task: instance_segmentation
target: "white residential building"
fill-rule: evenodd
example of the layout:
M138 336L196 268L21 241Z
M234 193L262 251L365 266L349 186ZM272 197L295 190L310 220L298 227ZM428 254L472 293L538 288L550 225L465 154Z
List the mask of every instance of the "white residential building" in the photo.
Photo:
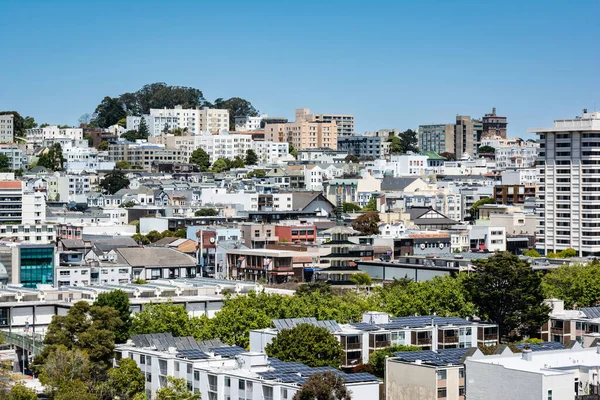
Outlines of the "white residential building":
M12 170L18 170L21 168L25 169L28 165L28 158L24 154L20 147L15 144L0 144L0 153L8 157L9 161L9 168ZM4 116L0 115L0 119Z
M55 229L56 225L40 223L41 224L26 224L4 225L0 225L0 238L5 239L15 239L32 244L47 244L56 242L56 231Z
M166 115L145 115L143 116L127 116L126 118L127 130L139 130L139 128L142 118L144 119L149 132L149 136L159 136L163 134L165 130L170 131L180 127L179 124L180 118L176 116Z
M537 186L537 170L534 168L525 168L521 169L508 170L503 171L501 175L501 185L512 185Z
M599 386L600 348L582 348L578 343L573 348L561 350L535 351L524 349L522 353L493 355L482 357L468 357L465 362L467 381L466 386L469 400L504 400L509 399L530 400L577 399L588 393L598 393Z
M279 163L287 161L293 160L293 158L289 153L289 144L287 143L264 141L252 140L252 146L258 157L259 163L264 164L270 164Z
M247 116L235 117L235 131L252 131L261 130L261 124L263 119L268 115L264 114L257 117Z
M24 186L22 181L0 181L0 198L1 202L0 209L0 223L35 224L40 224L46 220L46 202L43 194L39 192L25 193Z
M253 149L253 141L251 135L235 134L223 133L225 134L213 135L199 135L194 137L195 141L195 148L202 148L209 154L211 163L220 158L233 159L237 156L245 158L247 150Z
M192 338L175 338L170 334L151 335L136 335L126 344L118 345L115 350L117 363L120 358L130 358L136 362L144 374L146 383L145 391L147 398L153 398L157 390L164 386L168 376L185 380L190 391L201 394L202 399L286 400L291 400L309 375L317 371L303 365L293 364L299 369L292 372L289 368L292 364L269 358L264 353L248 352L243 348L225 345L218 340L197 342ZM369 374L346 374L339 372L344 375L345 384L355 399L378 399L381 382L377 378Z
M44 140L57 139L68 139L76 141L80 141L83 140L83 129L79 128L60 128L57 126L49 126L42 128L26 129L26 137L28 144L42 144Z
M12 143L14 140L14 115L10 114L0 115L0 143Z
M600 164L600 112L589 113L585 110L579 118L554 121L554 126L550 128L539 128L528 130L536 133L539 139L540 149L537 165L538 175L537 208L539 215L536 248L542 253L555 252L574 247L580 256L600 256L600 239L598 239L598 228L600 224L600 214L598 210L600 198L600 184L598 164Z
M393 177L412 176L419 176L433 173L433 168L428 168L428 156L417 154L405 154L401 155L392 155L389 161L382 159L378 159L366 163L366 167L375 178L382 179L391 173Z
M527 142L522 142L520 146L502 147L495 149L495 160L497 169L518 168L526 168L534 166L539 150L539 146L537 143Z
M491 252L506 251L506 227L502 226L480 225L479 220L477 225L468 225L470 246L471 249L488 250Z
M190 134L197 135L203 132L221 132L229 130L229 111L220 109L184 109L180 106L177 106L173 109L150 109L150 116L170 117L174 117L178 118L178 127L184 131L185 127Z

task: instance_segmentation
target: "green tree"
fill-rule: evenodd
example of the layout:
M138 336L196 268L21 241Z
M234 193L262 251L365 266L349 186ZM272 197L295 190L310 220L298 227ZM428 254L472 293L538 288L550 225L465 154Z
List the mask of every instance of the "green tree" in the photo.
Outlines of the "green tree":
M138 132L134 130L128 130L120 136L121 141L122 140L125 140L130 142L134 142L139 138L138 136Z
M297 159L298 157L298 152L291 143L289 143L288 150L289 150L289 154L293 156L293 157Z
M99 185L103 192L109 194L113 194L122 189L127 187L130 183L129 179L125 175L120 169L115 168L103 178Z
M516 334L521 335L536 333L540 326L548 320L549 307L543 303L544 298L540 275L532 270L528 263L507 252L495 254L491 257L474 261L478 271L470 274L465 286L479 311L479 315L486 319L498 324L501 337L505 337Z
M246 151L245 164L248 165L256 165L258 162L258 156L254 150L253 149L249 149Z
M132 334L169 333L176 337L189 335L189 318L188 313L185 307L168 302L169 303L151 303L140 312L135 314L132 318Z
M4 154L0 154L0 172L8 172L12 170L10 163L10 159Z
M37 127L37 123L35 123L34 118L29 116L23 118L18 112L14 111L0 111L0 115L6 115L13 114L13 128L15 136L21 137L25 136L25 129L31 129Z
M365 211L378 211L377 208L377 199L375 198L371 198L368 203L362 210Z
M440 156L444 157L447 161L455 161L456 159L456 157L454 153L447 152L444 152L440 153Z
M137 138L140 139L147 139L149 136L149 131L145 118L141 117L140 122L138 129L138 133Z
M155 230L153 230L149 232L148 233L146 236L151 243L154 243L161 239L162 239L162 237L161 233Z
M95 108L95 116L91 121L101 128L107 128L118 123L121 119L126 117L127 113L124 109L119 99L106 96L99 105Z
M88 146L91 147L93 147L93 137L89 135L85 135L84 137L83 135L83 140L86 140L88 142Z
M119 96L119 102L124 110L131 115L136 115L149 114L150 108L166 108L171 109L178 105L185 109L208 105L204 98L201 90L189 87L179 86L170 86L163 82L155 82L157 83L146 84L142 88L135 92L124 93Z
M360 272L351 275L350 280L358 286L369 286L372 284L372 280L369 274L365 272Z
M74 381L89 382L91 366L87 355L82 351L78 349L69 349L63 345L58 345L48 356L43 365L41 374L39 374L40 382L52 393L59 391L61 387L68 385Z
M186 380L182 378L176 378L171 376L167 376L166 385L156 391L156 395L155 400L201 400L201 394L192 392L188 390Z
M219 212L217 209L211 208L203 208L196 211L195 212L195 216L199 217L204 216L216 216L220 213Z
M336 368L340 367L340 362L342 351L340 343L326 328L320 327L310 324L300 324L293 328L281 330L275 338L265 347L265 351L268 356L277 358L283 361L291 361L300 362L312 367L330 366Z
M490 153L494 154L495 152L495 148L491 146L482 146L478 148L478 153Z
M266 176L266 171L262 169L256 169L252 171L251 171L247 174L247 178L250 179L255 177L260 178L261 178Z
M531 249L524 252L523 255L529 257L541 257L540 253L535 250Z
M228 164L226 160L222 158L218 158L213 164L212 167L212 171L213 171L217 173L230 169L228 167Z
M182 228L176 231L172 234L172 237L182 238L186 238L187 236L187 230L186 228Z
M344 161L346 162L344 163L359 163L360 161L360 160L356 155L350 154L346 156Z
M489 197L485 197L475 202L469 209L469 215L470 213L472 219L477 219L479 216L479 207L480 207L487 204L495 204L495 200Z
M121 400L134 400L134 395L145 392L145 377L135 361L127 358L122 358L119 362L119 366L108 371L108 376L107 383L112 393L112 398L117 398Z
M357 212L361 211L361 207L353 203L344 202L342 206L343 208L343 212L346 213L353 212Z
M135 233L137 234L132 235L132 239L138 243L140 243L145 246L145 245L149 245L151 242L146 235Z
M97 149L100 151L107 151L109 148L109 142L107 141L102 141L98 144Z
M173 237L174 232L169 230L164 230L161 234L162 238L169 237Z
M227 164L227 169L241 168L245 167L245 161L239 156L237 156L233 159L235 160L231 160L225 159L228 165Z
M352 398L351 393L346 386L343 377L330 371L312 374L296 393L292 400L351 400Z
M595 306L600 299L600 262L595 260L586 264L582 264L564 265L545 274L542 279L542 287L544 292L545 298L558 298L564 300L565 308L584 307Z
M54 400L98 400L98 397L94 394L90 392L89 385L84 382L80 380L75 380L61 386L54 396Z
M375 351L369 355L369 365L371 368L373 374L378 377L383 379L385 376L386 359L389 357L393 357L395 352L419 351L423 350L419 347L415 346L395 345L396 346L387 347L383 349Z
M129 337L129 332L131 328L131 318L130 303L128 295L123 291L119 289L108 292L99 293L97 300L94 302L94 306L107 307L111 307L117 311L122 324L115 333L115 339L116 343L125 343Z
M135 207L137 203L135 201L131 200L120 204L119 207L122 208L130 208Z
M201 171L208 171L211 164L210 162L210 158L208 154L203 148L199 148L192 152L189 163L193 164L198 165Z
M399 134L399 136L392 136L388 138L387 142L391 142L390 150L391 154L405 154L409 152L418 152L418 139L415 131L409 130L406 131Z
M41 166L53 171L61 170L65 161L67 160L63 157L62 148L60 143L55 143L47 149L39 158L37 164L39 166Z
M211 108L222 109L227 109L229 112L229 131L235 131L235 117L246 116L258 116L258 110L255 109L250 102L244 99L237 97L233 97L224 101L222 98L217 98Z
M352 223L352 228L360 232L364 235L374 235L380 232L378 227L380 222L380 218L378 213L370 211L363 214L357 217Z
M131 164L126 161L122 160L123 161L119 161L115 164L115 168L120 169L126 169L124 170L130 169L132 168Z
M7 400L37 400L38 398L37 394L32 390L23 385L23 384L19 382L12 386L12 387L8 393L0 397Z

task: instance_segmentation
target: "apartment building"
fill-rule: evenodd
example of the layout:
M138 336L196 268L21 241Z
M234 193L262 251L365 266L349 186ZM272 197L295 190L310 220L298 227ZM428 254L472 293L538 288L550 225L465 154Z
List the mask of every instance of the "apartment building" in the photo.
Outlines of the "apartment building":
M477 155L480 141L483 131L483 125L480 121L472 119L468 116L464 116L458 115L456 118L456 122L454 125L454 153L457 159L460 159L467 154L473 157Z
M527 200L534 199L535 201L536 191L536 186L528 186L522 185L512 184L510 185L496 185L494 188L494 192L493 196L497 204L524 204Z
M240 238L243 241L244 245L251 249L262 249L266 247L266 245L275 244L279 242L279 238L275 232L275 226L273 225L254 223L247 223L239 225L241 235ZM290 196L290 202L291 200L291 194Z
M386 383L386 398L399 400L430 399L464 400L466 395L466 378L464 361L475 354L484 356L478 348L461 348L459 349L444 349L436 351L430 350L410 352L398 352L386 360L385 379Z
M328 123L335 122L338 128L337 133L338 136L350 136L354 135L354 119L353 115L345 114L311 114L309 108L300 108L295 111L296 121L323 122Z
M15 144L0 144L0 153L8 157L9 161L9 169L16 171L22 168L24 169L28 167L28 158L24 154L20 147ZM2 135L0 131L0 141L2 141ZM1 120L3 116L1 114L0 119Z
M537 134L540 147L537 164L538 176L538 199L537 208L539 212L538 230L536 248L543 254L560 251L569 248L574 248L580 256L600 256L600 241L597 228L600 224L600 215L598 202L600 198L600 178L598 178L600 161L600 112L589 113L585 109L581 116L573 119L555 120L552 128L539 128L528 130Z
M496 115L496 109L494 106L491 113L486 114L482 117L483 131L483 137L499 137L505 139L507 132L507 117L501 116Z
M498 344L498 330L497 325L489 323L471 321L455 317L421 316L391 318L389 314L380 312L368 312L363 314L361 323L339 324L335 321L318 321L314 318L273 320L274 328L269 328L250 331L250 351L257 352L264 352L264 347L272 341L282 329L287 329L302 323L307 323L327 328L340 341L343 351L341 367L346 368L368 363L369 355L377 350L396 345L407 345L420 347L424 350L459 349L475 347L479 344L487 346Z
M127 130L133 130L138 131L140 126L141 120L144 119L149 132L149 136L154 137L159 136L166 132L179 128L180 122L180 118L175 115L145 115L141 116L126 116L126 122Z
M29 193L25 193L22 181L0 181L0 223L9 224L41 224L46 218L46 202L43 194L38 192Z
M210 109L206 108L200 109L184 109L180 106L177 106L173 109L150 109L150 116L159 117L166 117L177 118L178 122L178 128L185 130L194 135L198 135L202 132L218 132L229 131L229 111L220 109Z
M535 345L522 348L522 353L493 355L484 357L468 357L465 362L465 370L467 378L467 386L468 400L503 400L507 399L536 400L569 399L576 400L597 398L600 391L598 370L600 369L600 347L584 348L577 344L570 348L544 351L535 351Z
M83 128L60 128L55 125L42 128L26 129L26 139L28 144L34 144L43 145L44 140L61 139L66 139L75 141L79 141L83 140Z
M382 137L374 136L360 136L356 135L348 136L339 136L338 134L337 145L338 150L343 151L360 158L377 159L385 156L385 150L386 146L382 146L382 143L386 143Z
M253 140L252 147L257 155L259 160L259 164L267 164L278 163L284 160L290 160L291 157L289 153L289 144L287 143L272 142L259 140Z
M263 115L259 116L237 116L234 118L235 122L235 131L242 132L262 130L262 122L264 118L267 118L267 115Z
M14 114L2 114L0 117L0 143L12 143L14 140Z
M454 145L454 124L427 124L425 125L420 125L418 129L418 146L421 151L432 151L439 154L445 152L450 153L454 153L455 150Z
M516 145L495 148L495 154L496 168L500 170L512 168L531 168L536 162L539 150L539 146L537 143L527 142L520 142Z
M202 148L208 153L211 163L220 158L231 159L231 160L237 157L245 158L247 150L254 149L252 137L251 135L238 134L230 134L211 135L199 135L194 137L195 141L194 144L195 148Z
M270 141L291 143L296 150L315 149L320 149L325 148L335 150L337 149L337 125L333 122L318 122L296 121L283 124L265 124L265 140Z
M265 353L248 352L243 348L226 345L217 340L199 342L190 337L174 337L170 334L157 334L155 335L134 335L129 343L117 345L115 351L117 364L120 359L130 358L137 363L145 377L146 383L146 397L153 398L156 391L165 385L166 380L169 376L186 380L189 391L200 394L203 399L285 400L291 400L309 376L317 372L332 370L334 368L311 368L296 362L283 362L277 359L267 357ZM348 374L335 370L337 374L342 374L346 386L354 399L378 399L381 382L375 377L367 373Z
M146 170L150 170L154 167L166 163L188 163L190 155L187 151L179 149L167 149L164 145L150 144L117 143L110 146L108 152L108 161L113 162L125 161L134 166L139 166Z
M586 347L591 346L597 339L600 335L600 307L587 307L577 308L577 304L568 304L569 309L565 309L564 301L559 299L550 299L545 301L552 309L549 316L549 321L542 325L541 330L541 336L542 340L561 343L566 346L572 341L576 341Z
M40 224L22 224L0 225L0 238L7 239L16 240L33 244L48 244L56 242L56 226L53 224L38 223Z

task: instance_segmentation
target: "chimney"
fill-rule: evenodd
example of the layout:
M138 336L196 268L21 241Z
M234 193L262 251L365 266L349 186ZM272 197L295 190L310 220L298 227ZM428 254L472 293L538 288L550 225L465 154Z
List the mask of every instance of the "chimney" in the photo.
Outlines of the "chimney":
M583 114L585 114L589 111L586 109L587 108L583 109Z
M528 347L524 347L522 351L522 359L526 361L532 361L532 350Z
M495 116L496 116L496 109L494 106L492 110L492 115Z

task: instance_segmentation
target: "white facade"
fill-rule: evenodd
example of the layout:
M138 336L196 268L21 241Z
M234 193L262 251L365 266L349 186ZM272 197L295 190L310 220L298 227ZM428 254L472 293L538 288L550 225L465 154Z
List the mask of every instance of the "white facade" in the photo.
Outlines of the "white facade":
M138 131L142 118L144 119L149 132L149 136L159 136L164 133L165 130L170 131L179 127L180 118L176 116L148 115L142 116L126 116L127 131L132 130Z
M83 140L83 129L79 128L62 128L62 129L57 126L46 126L48 127L30 129L26 130L26 139L29 144L42 144L44 140L57 139L68 139L77 141Z
M537 186L537 170L534 168L526 168L528 169L523 169L507 170L502 172L501 177L501 181L502 185L512 185Z
M0 143L12 143L14 140L14 115L10 114L0 115Z
M571 349L533 352L529 350L522 353L467 358L465 363L466 369L468 398L474 400L504 400L508 399L533 400L574 399L591 391L593 386L597 386L599 382L600 355L595 347L582 349L578 344Z
M15 144L9 145L0 145L0 154L6 155L9 160L9 168L12 170L18 170L21 168L25 169L28 165L28 159L24 154L20 147ZM4 116L0 115L0 120ZM2 140L0 132L0 141Z
M204 149L208 154L212 163L218 159L223 158L232 160L237 156L245 158L247 150L253 149L253 141L251 135L231 134L220 134L218 135L201 135L195 136L195 147Z
M252 140L252 147L256 153L259 160L259 164L270 164L279 163L292 160L294 158L289 155L289 144L285 143L265 141L260 141Z
M469 233L470 247L478 249L485 248L491 252L506 251L506 227L502 226L471 225L468 225Z
M239 117L235 117L235 131L255 131L261 129L261 123L263 119L267 117L266 115L262 115L257 117L245 116Z
M38 192L32 193L24 193L22 197L22 224L40 224L44 221L46 221L46 202L45 198L43 194Z
M537 209L539 213L536 248L544 254L563 250L569 248L574 248L580 256L600 256L600 240L597 235L600 224L600 215L597 210L600 199L600 182L598 178L600 159L600 154L597 150L600 145L600 112L589 113L585 112L578 119L556 120L552 128L543 128L530 130L538 135L540 146L537 169L538 173Z
M32 244L48 244L56 241L56 234L55 225L51 224L42 224L31 225L33 224L0 225L0 238L9 238Z
M539 151L539 147L536 143L524 142L526 145L518 146L496 148L495 154L496 169L519 168L526 168L534 166Z
M197 135L203 132L221 132L229 130L229 111L217 109L184 109L178 106L173 109L150 109L150 116L170 117L174 117L178 118L178 127L182 129L187 128L188 133Z

